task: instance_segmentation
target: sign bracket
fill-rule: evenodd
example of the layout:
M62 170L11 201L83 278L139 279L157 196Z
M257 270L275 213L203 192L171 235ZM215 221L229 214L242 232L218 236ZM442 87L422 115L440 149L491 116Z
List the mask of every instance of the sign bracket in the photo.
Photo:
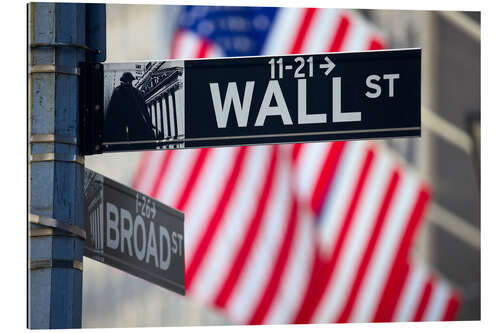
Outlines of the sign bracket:
M80 154L84 155L93 154L98 154L102 153L103 132L104 106L104 76L103 65L100 63L80 62L79 91L79 144Z

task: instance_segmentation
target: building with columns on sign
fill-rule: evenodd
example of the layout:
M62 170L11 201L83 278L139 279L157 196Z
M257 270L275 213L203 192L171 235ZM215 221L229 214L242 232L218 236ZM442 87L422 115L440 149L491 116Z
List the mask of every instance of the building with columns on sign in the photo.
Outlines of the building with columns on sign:
M177 141L185 138L184 121L183 67L168 67L168 62L162 62L151 62L146 64L142 76L140 76L135 85L144 95L148 111L151 117L156 139L162 142L163 146L157 148L166 148L168 141L175 141L175 144L167 145L171 148L182 148L184 144Z

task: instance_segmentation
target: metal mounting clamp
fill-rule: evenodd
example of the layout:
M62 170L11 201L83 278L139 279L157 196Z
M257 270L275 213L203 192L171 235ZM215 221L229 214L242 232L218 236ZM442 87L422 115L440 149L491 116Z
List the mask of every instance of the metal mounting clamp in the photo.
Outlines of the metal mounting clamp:
M61 66L51 65L32 65L31 67L30 65L29 73L52 73L70 75L74 75L79 76L80 74L80 69L76 67Z
M38 260L31 260L29 264L29 269L32 270L51 268L71 268L83 271L83 263L77 260L63 259L40 259Z
M64 136L51 134L32 134L30 138L30 143L57 143L73 145L77 145L77 138L75 137Z
M32 154L30 157L30 162L41 162L56 161L69 162L78 163L82 165L84 165L84 157L80 155L63 153L42 153L40 154Z
M83 240L87 239L86 238L86 231L78 226L59 221L53 218L45 217L40 216L35 214L29 214L29 222L36 224L41 225L55 229L54 231L50 232L45 229L47 228L35 229L30 229L30 237L50 236L55 235L64 235L56 230L67 233L67 235L79 237Z
M33 227L29 229L29 236L30 238L37 237L58 236L75 237L82 238L80 239L85 240L85 238L83 238L79 235L61 230L48 227L46 228L35 228Z
M92 49L85 45L72 43L68 43L56 42L52 43L36 42L38 43L33 43L29 44L30 48L50 47L59 48L65 47L72 48L77 48L82 49L88 52L99 54L101 53L100 50Z

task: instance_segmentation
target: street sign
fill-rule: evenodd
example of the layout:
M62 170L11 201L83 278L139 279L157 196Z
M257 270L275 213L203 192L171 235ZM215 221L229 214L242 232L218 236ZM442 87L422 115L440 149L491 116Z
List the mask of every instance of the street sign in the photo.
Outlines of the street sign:
M104 111L99 123L94 127L102 129L102 140L85 153L89 154L110 151L190 148L203 147L366 139L412 136L420 136L421 68L421 49L416 49L397 50L249 57L103 64L103 85L102 108L96 108Z
M90 170L85 168L84 183L85 207L85 228L87 235L84 250L85 256L119 269L138 277L183 295L185 294L184 277L184 214L134 190Z

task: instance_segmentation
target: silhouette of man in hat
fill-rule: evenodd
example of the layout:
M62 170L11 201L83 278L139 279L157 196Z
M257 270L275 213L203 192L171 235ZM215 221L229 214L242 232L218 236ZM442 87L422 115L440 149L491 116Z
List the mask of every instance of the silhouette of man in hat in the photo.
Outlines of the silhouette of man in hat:
M105 142L155 140L155 135L153 129L152 121L147 109L146 103L142 94L138 89L132 86L132 82L136 79L130 72L125 72L120 79L120 85L115 88L107 108L104 121L104 129L103 138Z

